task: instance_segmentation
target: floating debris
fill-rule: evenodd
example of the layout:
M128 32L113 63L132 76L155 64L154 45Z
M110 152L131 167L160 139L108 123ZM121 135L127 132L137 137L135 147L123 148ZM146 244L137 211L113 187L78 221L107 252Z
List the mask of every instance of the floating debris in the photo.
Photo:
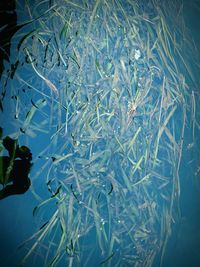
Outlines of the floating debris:
M155 258L160 257L162 263L166 246L176 214L174 207L178 207L180 192L180 183L179 172L184 151L193 152L198 141L197 135L200 128L198 104L199 96L189 62L192 58L192 41L180 31L184 28L184 21L180 18L177 22L175 8L177 2L171 5L171 1L148 1L144 7L140 1L127 1L126 6L121 0L113 1L55 1L53 5L44 1L32 7L27 3L29 16L38 18L29 30L14 37L18 53L11 68L9 79L9 83L18 85L17 89L13 86L12 112L16 115L15 125L20 135L24 134L34 138L34 142L50 141L38 154L35 164L43 164L34 175L34 182L44 180L49 197L39 196L36 187L34 192L38 203L32 212L40 227L23 245L32 245L23 259L23 265L31 257L36 261L37 252L42 249L45 265L91 266L95 265L108 266L152 266ZM182 48L183 38L189 46L187 56ZM195 175L199 175L199 163L193 162ZM186 142L185 134L191 127L192 137ZM0 108L5 114L4 99L1 100ZM44 134L44 139L40 139L38 132ZM46 84L52 93L46 90Z

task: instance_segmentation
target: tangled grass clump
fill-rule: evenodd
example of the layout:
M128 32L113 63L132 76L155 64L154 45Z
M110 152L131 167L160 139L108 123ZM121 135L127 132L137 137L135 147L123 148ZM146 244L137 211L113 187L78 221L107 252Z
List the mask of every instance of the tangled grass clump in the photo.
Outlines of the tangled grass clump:
M36 184L38 179L44 179L50 194L49 198L41 201L34 210L34 216L46 209L41 220L43 224L40 228L25 244L33 243L23 260L24 264L35 253L41 253L44 266L63 266L63 262L67 262L69 266L89 266L93 263L108 266L151 266L158 254L162 263L167 242L171 232L171 226L176 218L175 213L180 194L180 183L179 172L184 142L185 130L191 122L194 132L200 127L197 121L196 98L196 89L188 89L188 83L194 82L192 72L182 52L182 37L181 26L174 29L167 19L166 5L175 24L175 9L179 8L178 2L171 6L171 1L165 1L165 6L158 1L153 0L145 1L145 5L139 1L91 1L67 1L63 0L48 6L47 2L36 1L35 8L28 7L31 18L36 18L31 27L16 36L16 49L18 53L19 66L16 70L13 81L18 85L18 94L14 110L18 119L16 127L19 135L25 134L37 140L38 132L45 134L49 140L49 146L39 153L39 160L47 158L43 168L36 173L33 179ZM24 102L28 103L25 108L27 113L23 113L22 108ZM189 115L191 102L192 111L189 119Z

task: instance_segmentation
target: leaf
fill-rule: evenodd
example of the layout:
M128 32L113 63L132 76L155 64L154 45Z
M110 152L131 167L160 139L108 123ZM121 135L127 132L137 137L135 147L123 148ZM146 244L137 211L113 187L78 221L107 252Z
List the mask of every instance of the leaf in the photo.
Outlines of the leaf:
M36 30L33 30L23 36L19 42L17 46L18 51L19 51L21 46L26 39L32 36L35 31Z

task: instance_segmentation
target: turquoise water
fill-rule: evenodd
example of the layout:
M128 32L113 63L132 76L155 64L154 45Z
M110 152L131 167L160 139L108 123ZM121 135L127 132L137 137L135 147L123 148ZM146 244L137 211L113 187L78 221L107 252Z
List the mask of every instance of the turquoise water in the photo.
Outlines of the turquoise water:
M4 135L19 136L20 145L27 145L32 151L34 164L31 170L32 187L23 195L11 196L0 201L0 214L2 214L0 222L1 266L19 266L21 260L30 249L31 242L19 249L19 245L29 238L45 224L49 222L51 217L56 211L58 206L68 222L66 225L73 235L66 229L67 234L65 244L69 248L57 266L70 266L72 257L76 266L151 266L151 259L147 260L150 253L159 246L157 239L165 239L164 235L160 234L165 215L165 209L170 200L165 200L157 194L160 183L149 183L145 188L141 187L131 191L131 186L124 177L129 177L132 164L120 150L120 141L126 149L126 140L132 139L140 126L142 136L138 139L136 150L130 158L137 162L146 151L140 143L148 144L148 140L151 136L149 130L153 130L153 125L146 119L153 106L139 108L138 115L134 119L133 124L130 113L134 110L129 108L128 95L127 91L123 89L122 93L117 91L113 94L108 89L112 84L100 81L107 77L103 71L107 71L107 75L116 74L117 70L112 65L120 64L119 71L127 67L127 54L122 43L123 27L116 31L108 45L93 43L90 50L91 54L86 61L81 78L77 79L81 65L80 47L86 45L83 36L71 45L69 39L69 53L71 60L68 67L64 66L68 57L59 57L50 52L56 45L51 35L40 35L41 40L38 44L32 37L34 53L41 55L32 61L38 64L33 65L62 92L61 100L57 98L44 81L34 71L33 66L29 63L20 66L17 70L13 80L8 80L6 99L2 116L2 126L4 130ZM185 130L182 161L179 174L180 178L180 208L175 203L173 207L172 234L169 240L162 262L162 266L198 266L200 262L198 249L200 233L198 227L200 219L198 215L199 201L199 174L198 170L199 162L199 128L194 128L195 143L192 136L192 124L188 121L191 115L187 114L187 126ZM38 250L34 251L26 266L48 266L49 260L53 258L59 243L60 225L59 223L41 244ZM186 25L190 30L196 46L198 46L199 35L198 28L198 2L194 1L197 5L184 3L184 15ZM32 127L28 128L27 134L22 134L18 128L27 126L23 123L31 106L31 100L35 103L43 97L46 101L44 106L35 112ZM43 201L52 197L60 185L58 181L65 181L65 176L68 177L66 188L62 188L62 195L46 204L33 217L33 209ZM24 1L18 1L18 21L23 22L30 18L30 11L46 10L46 4L23 12ZM182 110L178 108L173 117L176 125L170 124L178 141L182 125ZM144 194L148 194L152 209L157 211L160 218L153 224L148 224L149 215L146 211L147 204ZM149 161L139 169L135 171L135 176L131 182L135 184L147 174L152 165L149 156ZM107 155L102 154L93 169L85 170L82 162L105 150L109 151ZM141 60L135 65L142 78L142 87L148 80L148 64ZM45 41L49 43L49 55L52 59L47 64L59 58L61 62L53 66L43 66ZM85 135L83 131L84 125L80 119L81 111L92 115L91 127ZM19 34L12 39L11 54L15 61L17 44L24 34L22 30ZM165 165L161 163L160 175L172 177L171 165ZM77 236L76 229L81 220L80 234L84 235L77 247L73 250L73 242ZM111 55L112 63L108 63L111 58L106 58L106 64L100 55L95 57L97 61L93 62L93 55L99 50ZM101 119L98 114L98 107L100 114L109 114L102 130L95 126ZM65 164L51 164L53 160L70 153ZM78 184L79 179L73 180L70 175L74 170L84 178L84 183ZM139 225L144 223L146 239L140 239L139 231L135 234ZM91 145L86 139L100 133L104 136ZM74 211L74 224L70 223L66 213L70 211L71 204ZM161 77L157 76L152 83L153 88L161 86L163 81ZM198 96L198 81L195 85L188 79L189 91L194 90ZM118 86L126 88L126 77L120 74ZM161 250L152 262L152 266L160 266ZM155 104L160 91L155 90L155 94L150 95L150 101ZM137 80L133 81L131 95L137 95ZM164 149L157 155L164 160L168 155ZM69 124L67 129L65 123L66 117L65 108L68 107ZM171 178L169 185L163 193L167 195L173 186ZM109 237L110 242L115 239L113 247L107 245L105 235ZM140 12L147 12L149 6L141 5ZM116 94L121 94L118 108L116 108ZM78 18L75 13L71 13L71 23ZM192 66L192 72L196 75L197 66L190 62ZM123 14L119 12L118 18L123 26ZM27 25L25 33L33 30L32 25ZM136 43L133 51L143 52ZM57 29L50 19L50 25L57 34ZM12 93L17 94L17 99L10 101ZM185 53L191 53L187 48L187 42L183 47ZM64 54L63 42L57 44ZM13 121L13 114L18 114L20 119ZM150 143L148 153L154 150L154 145ZM81 23L87 24L87 12ZM165 135L162 140L164 146L168 140ZM23 61L24 54L20 52L18 57ZM118 115L117 120L112 114L113 109ZM105 92L107 96L101 101L99 100ZM79 34L72 30L74 39ZM161 61L159 67L168 67ZM64 75L65 71L71 74L70 78ZM75 8L80 16L81 12L75 4ZM35 27L44 28L36 22ZM43 22L48 23L48 14ZM48 181L52 192L48 191ZM130 116L127 122L124 115ZM152 13L146 18L151 20ZM80 252L80 261L76 255ZM142 34L146 34L144 26ZM86 106L89 98L90 106ZM43 165L47 167L41 172ZM81 208L81 204L85 205L85 209ZM99 40L105 37L101 31L102 35ZM145 111L143 117L139 114ZM89 185L95 184L94 189ZM79 5L78 1L71 1ZM95 116L91 112L95 109ZM81 192L79 186L84 187ZM110 257L110 261L103 262ZM86 235L81 233L89 231ZM74 23L74 28L79 27ZM95 83L98 78L100 83ZM125 46L129 46L128 40ZM160 54L155 52L158 58ZM96 86L94 91L92 84ZM66 205L62 199L66 199ZM90 33L87 28L86 34ZM57 105L61 103L64 107ZM100 220L98 214L102 215ZM94 67L89 68L90 64ZM70 98L72 103L70 107ZM114 29L115 25L111 24ZM26 90L25 94L22 89Z
M187 168L187 164L190 160L194 160L199 163L199 154L192 151L186 151L185 154L181 174L183 178L181 181L182 194L180 201L180 206L181 210L182 218L178 224L174 226L174 230L168 247L168 251L166 254L166 258L164 266L199 266L200 262L200 256L199 252L200 242L200 235L199 226L200 218L198 210L200 205L199 188L198 182L193 181L193 170L194 166L190 168ZM200 20L199 22L200 2L198 1L185 1L184 15L187 27L189 28L196 44L198 45L199 40L200 36L199 32ZM200 141L196 145L196 151L200 147ZM199 180L199 174L195 177ZM197 5L194 7L194 3ZM194 72L196 71L194 68Z

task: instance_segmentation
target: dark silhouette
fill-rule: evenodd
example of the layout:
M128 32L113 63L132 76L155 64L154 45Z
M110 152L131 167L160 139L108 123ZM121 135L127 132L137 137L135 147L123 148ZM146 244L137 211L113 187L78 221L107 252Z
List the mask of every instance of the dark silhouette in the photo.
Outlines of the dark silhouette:
M3 146L8 152L9 156L4 156L0 157L0 172L1 176L0 178L0 182L3 186L3 188L0 192L0 200L11 195L18 194L22 194L26 192L29 188L31 184L31 182L28 176L32 165L31 161L32 159L32 155L30 150L28 147L24 146L19 147L16 140L9 137L5 137L3 141Z
M15 33L17 30L16 28L17 24L16 5L16 4L15 0L8 0L4 1L0 1L0 14L1 18L0 23L1 30L0 31L0 78L4 69L3 60L5 60L9 61L10 51L10 42L12 37Z
M17 0L1 0L0 3L0 55L0 79L4 70L4 60L5 60L10 63L10 56L11 40L15 33L23 27L33 22L35 20L31 20L17 25L16 1ZM19 59L13 64L11 64L10 69L10 78L12 79L17 68L19 63Z

